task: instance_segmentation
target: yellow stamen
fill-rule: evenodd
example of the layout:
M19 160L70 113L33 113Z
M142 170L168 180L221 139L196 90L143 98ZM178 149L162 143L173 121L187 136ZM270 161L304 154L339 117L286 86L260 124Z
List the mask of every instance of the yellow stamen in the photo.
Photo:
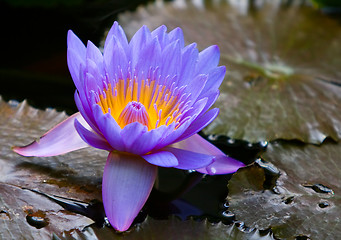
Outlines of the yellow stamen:
M122 129L128 124L132 122L139 122L144 125L150 130L162 125L168 125L180 121L181 112L179 108L179 95L173 95L173 91L165 86L160 85L154 80L144 80L140 81L141 87L137 80L129 80L125 81L121 79L116 82L114 86L108 83L108 88L103 90L103 91L99 96L99 101L96 103L101 107L104 114L110 112Z

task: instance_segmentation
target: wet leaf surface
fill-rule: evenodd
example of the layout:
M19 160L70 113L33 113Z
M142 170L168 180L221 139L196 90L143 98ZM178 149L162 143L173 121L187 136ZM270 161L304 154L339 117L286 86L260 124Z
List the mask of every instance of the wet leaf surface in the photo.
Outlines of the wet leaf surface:
M232 175L212 176L203 177L200 173L183 171L165 168L159 169L158 190L154 189L143 210L139 215L129 233L117 234L111 227L101 228L105 224L103 206L101 200L101 178L107 153L91 148L81 150L55 157L22 157L11 151L12 145L25 145L38 138L52 127L66 118L66 114L50 109L44 111L33 108L25 102L19 103L15 101L6 102L0 99L0 222L0 238L6 239L10 238L19 239L24 236L28 239L50 239L52 235L56 238L77 239L105 239L109 238L119 239L123 236L129 239L149 239L153 236L161 235L166 239L176 239L169 233L178 228L185 228L178 232L178 236L184 235L187 239L195 239L203 233L204 239L223 239L227 236L232 236L236 239L256 239L261 235L267 239L271 239L270 232L260 232L256 229L250 229L240 226L240 230L230 225L225 225L220 222L231 224L234 218L233 214L227 211L222 205L227 193L226 184ZM264 150L264 145L251 145L241 141L227 141L226 137L209 136L210 140L227 152L238 152L238 149L244 149L243 154L237 157L249 161L253 161L260 151ZM219 224L200 223L196 221L167 220L171 214L185 220L190 216L195 216L198 221L202 221L207 218L211 221ZM150 216L145 222L146 215Z
M100 151L87 149L57 157L37 158L33 157L27 158L18 155L11 151L12 145L22 145L27 144L34 139L39 137L52 127L67 117L64 113L49 109L45 111L32 108L24 102L20 103L13 101L7 103L0 99L0 212L0 239L22 239L25 235L25 239L50 239L52 234L73 229L82 229L86 226L93 223L91 219L76 213L73 209L69 209L44 195L28 189L34 189L47 194L60 196L69 199L76 199L88 203L94 200L101 201L101 179L103 168L106 158L106 154Z
M30 191L12 185L0 183L0 239L50 239L53 232L59 232L66 231L77 228L81 229L94 222L90 219L65 210L60 206L45 198Z
M152 218L148 218L143 223L139 225L131 232L113 235L113 230L106 228L100 229L89 226L82 231L77 230L66 232L59 239L95 239L93 240L102 239L121 239L142 240L157 239L170 240L182 239L184 240L189 239L212 240L210 239L219 240L231 239L250 240L269 240L274 239L271 232L265 231L261 232L255 229L247 229L237 224L227 226L221 223L213 224L206 221L195 221L191 220L183 221L175 218L171 218L168 220L153 220Z
M223 2L205 1L201 2L177 1L170 3L151 4L133 13L126 13L120 16L120 22L131 36L143 23L153 29L164 23L170 29L177 27L182 27L187 42L197 42L200 49L216 43L221 49L221 64L226 65L228 69L227 77L221 87L221 95L215 105L223 109L216 120L208 127L205 133L225 134L230 137L254 142L277 139L296 139L311 143L321 143L327 136L337 140L341 138L341 75L339 70L341 66L341 26L338 20L324 14L305 4L291 1L263 1L237 1Z
M101 178L107 155L106 152L93 149L85 149L77 151L64 155L53 157L40 158L32 157L23 157L11 151L11 148L15 145L26 145L38 138L58 123L67 118L66 114L62 112L57 112L51 108L44 111L30 107L25 101L21 103L12 101L8 104L0 99L0 141L1 155L0 182L9 183L28 188L34 188L37 184L45 186L44 190L51 189L54 193L67 192L70 197L79 197L78 193L84 193L89 194L86 199L97 198L101 196L100 192ZM68 186L72 186L72 189L67 189ZM86 200L81 198L80 200Z
M307 145L284 142L275 142L268 145L267 151L263 156L264 160L273 164L279 169L280 175L276 177L274 186L266 189L264 186L265 180L271 176L266 176L263 168L255 165L238 171L231 179L228 185L229 191L228 200L230 204L230 210L236 214L236 219L244 222L247 226L265 229L271 227L276 237L287 239L294 239L294 237L302 235L310 237L312 239L335 239L335 237L341 235L341 194L340 179L341 174L340 161L341 148L339 143L327 142L320 146Z

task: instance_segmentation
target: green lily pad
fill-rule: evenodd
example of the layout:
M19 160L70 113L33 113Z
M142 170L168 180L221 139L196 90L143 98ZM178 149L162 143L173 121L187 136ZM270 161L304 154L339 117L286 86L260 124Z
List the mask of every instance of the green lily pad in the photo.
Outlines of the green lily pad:
M205 133L225 134L232 138L243 139L251 142L266 141L277 139L297 139L308 143L321 144L328 136L338 141L341 137L341 73L341 26L337 20L321 13L315 9L304 4L285 3L277 1L249 1L244 5L237 1L227 2L204 1L200 3L183 1L176 1L172 3L155 3L140 9L136 12L121 14L119 20L130 37L143 23L153 29L163 23L170 29L177 27L182 27L187 42L197 42L200 49L216 43L221 49L221 64L228 67L227 77L220 88L221 94L215 105L221 109L219 116L205 131Z
M276 182L276 186L272 189L268 190L263 188L266 176L262 168L253 166L239 170L232 178L228 184L229 192L228 200L230 204L230 210L236 214L236 219L245 222L246 226L255 227L262 229L267 229L271 227L276 237L287 239L293 239L298 236L306 236L312 239L335 239L335 236L341 236L341 222L340 218L341 214L341 185L340 187L341 177L340 159L341 149L340 144L330 142L322 144L321 146L305 145L297 145L285 142L271 143L263 157L267 161L275 165L280 170L280 175Z

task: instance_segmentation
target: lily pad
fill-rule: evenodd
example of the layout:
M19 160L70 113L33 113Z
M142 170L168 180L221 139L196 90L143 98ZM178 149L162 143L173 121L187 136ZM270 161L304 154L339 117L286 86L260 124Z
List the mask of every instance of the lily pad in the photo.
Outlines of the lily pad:
M269 144L267 151L263 156L265 160L275 165L280 170L280 175L276 182L275 187L269 190L263 188L266 176L262 168L254 166L239 170L231 179L228 185L229 191L228 200L230 204L230 210L236 214L236 219L243 221L247 226L254 227L261 229L267 229L271 227L276 237L287 239L293 239L298 236L306 236L312 239L335 239L335 236L341 236L341 196L340 175L341 177L340 159L341 149L340 145L332 142L325 143L320 146L308 145L300 144L296 145L288 142L277 142Z
M68 231L74 229L82 229L93 222L91 219L66 211L59 205L41 196L30 191L19 188L9 184L0 183L0 239L51 239L53 232L57 232Z
M96 150L84 149L76 152L57 157L37 158L33 157L27 158L15 154L10 148L14 145L22 145L29 144L32 139L39 137L52 127L67 117L65 113L61 113L51 109L44 111L30 107L26 102L19 103L15 101L5 102L0 98L0 219L0 239L50 239L54 232L58 233L75 229L81 229L95 222L89 218L64 209L57 201L53 201L39 192L43 192L52 196L57 195L69 199L75 199L88 202L95 200L101 201L101 178L107 153ZM33 189L39 191L29 191Z
M64 112L58 112L53 109L39 110L28 105L25 101L21 103L14 101L7 103L0 98L0 147L1 153L0 161L2 168L0 168L0 181L4 183L9 183L29 188L34 188L37 184L46 186L46 190L52 185L51 191L55 193L60 193L67 192L69 197L76 197L81 200L84 200L78 192L93 192L92 198L101 197L100 188L104 165L107 157L107 153L93 148L84 149L67 154L54 157L47 157L43 158L33 157L28 158L20 156L10 149L15 145L26 145L37 139L50 129L68 117ZM82 185L86 184L90 188L87 189ZM73 189L63 189L71 186Z
M230 137L255 142L279 139L296 139L306 142L317 144L322 143L328 136L338 141L341 137L341 74L341 26L337 20L321 13L307 4L296 4L292 1L258 1L230 1L226 2L208 1L199 2L195 1L156 2L133 13L125 13L120 15L120 22L131 36L143 23L153 29L163 23L170 29L177 27L182 27L187 42L197 42L201 49L216 43L221 49L221 64L228 67L227 77L220 88L221 94L215 105L221 108L220 116L206 129L205 133L225 134Z
M0 239L7 239L52 239L86 239L149 239L153 238L172 239L199 239L273 239L272 232L268 230L264 231L244 227L242 224L226 225L220 222L216 223L210 223L206 220L192 220L181 221L175 217L165 220L172 211L163 216L161 221L148 217L145 221L145 215L160 217L152 205L171 206L177 208L175 212L185 220L189 215L185 210L201 219L205 218L202 213L195 205L183 200L179 200L160 202L154 189L149 202L139 218L129 232L120 235L110 227L101 228L94 224L97 219L103 220L103 209L101 209L101 181L103 166L107 156L106 152L90 148L77 151L60 156L40 158L36 157L22 157L11 151L11 146L29 144L33 139L39 137L52 127L67 117L65 113L49 109L44 111L33 108L25 102L19 103L15 101L6 102L0 99ZM187 199L197 203L194 198L203 199L206 201L198 204L207 204L208 214L219 214L220 195L226 193L226 180L229 176L210 176L193 188L194 194L190 195L185 194ZM175 169L167 173L167 169L162 169L159 185L165 185L161 190L171 191L175 189L173 178L177 178L186 172L180 171L175 175ZM191 186L201 178L200 173L198 178L188 180L187 184ZM97 200L99 207L90 209L92 200ZM180 196L186 190L181 187L177 190ZM208 197L202 197L203 191ZM185 173L189 175L199 173ZM165 194L161 196L169 196Z
M114 234L113 229L106 228L98 229L91 226L87 227L82 231L77 230L66 232L59 239L91 239L95 240L104 239L115 239L138 240L160 239L167 240L178 239L189 240L193 239L208 240L223 240L227 239L246 240L270 240L274 239L272 233L269 231L260 231L256 229L245 229L242 225L234 224L227 226L221 223L213 224L208 222L207 220L203 221L198 221L190 220L182 221L173 217L168 220L155 220L151 218L147 218L143 223L138 226L131 232L124 233L120 235Z

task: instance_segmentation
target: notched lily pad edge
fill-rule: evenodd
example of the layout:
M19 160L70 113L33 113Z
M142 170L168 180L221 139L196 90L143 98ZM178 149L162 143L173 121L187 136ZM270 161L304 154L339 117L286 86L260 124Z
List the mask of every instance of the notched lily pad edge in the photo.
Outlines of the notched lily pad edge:
M86 236L86 239L106 239L111 236L114 239L149 239L153 236L163 237L161 239L174 239L174 235L179 236L180 235L186 239L197 239L200 235L200 239L226 239L226 237L236 239L259 239L270 240L275 239L271 230L272 229L263 230L259 230L256 228L248 228L243 222L237 221L231 224L225 224L222 222L211 223L207 218L201 219L196 219L191 217L186 220L182 220L178 217L174 215L170 215L167 219L159 220L153 218L148 215L143 222L134 225L125 232L117 232L112 228L107 226L100 228L92 224L83 228L82 230L78 229L71 230L60 234L53 233L52 239L56 240L77 239L82 239ZM178 229L176 233L174 233L174 229ZM170 232L173 232L173 236Z

